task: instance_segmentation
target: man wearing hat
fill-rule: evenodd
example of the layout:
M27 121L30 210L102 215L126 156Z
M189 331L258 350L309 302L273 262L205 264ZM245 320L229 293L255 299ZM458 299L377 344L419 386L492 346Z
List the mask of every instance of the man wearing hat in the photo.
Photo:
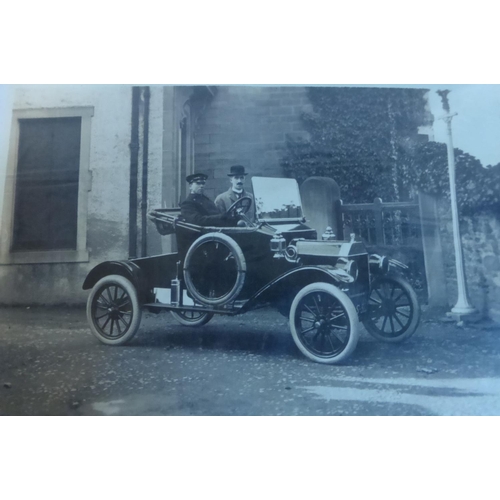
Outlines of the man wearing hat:
M186 180L189 184L190 193L186 200L180 204L181 211L181 215L186 221L186 222L202 226L233 226L235 224L230 215L220 213L216 205L207 197L202 193L208 176L202 173L195 173L186 177Z
M230 173L226 174L229 176L231 185L228 190L218 195L215 200L215 204L221 213L226 213L229 207L235 202L243 196L249 196L252 200L251 205L246 215L251 221L254 221L254 208L253 195L245 191L243 187L246 175L244 166L238 165L230 166Z

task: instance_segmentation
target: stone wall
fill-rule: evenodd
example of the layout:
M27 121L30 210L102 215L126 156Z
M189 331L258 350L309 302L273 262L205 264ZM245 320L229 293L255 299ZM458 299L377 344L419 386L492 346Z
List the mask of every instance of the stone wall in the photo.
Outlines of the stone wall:
M129 161L131 87L66 85L62 86L29 85L16 87L13 102L14 109L60 108L90 106L94 107L94 115L91 120L90 157L90 169L92 173L91 189L88 193L87 235L88 263L60 263L4 265L0 266L0 304L84 303L87 292L82 291L82 283L89 269L103 260L127 258L128 246Z
M3 213L3 201L8 157L10 133L12 114L12 108L14 93L13 86L5 85L0 85L0 221L2 221Z
M19 110L93 106L94 113L91 119L90 156L91 184L87 196L87 248L89 255L89 262L61 262L0 265L0 304L83 304L89 292L82 290L82 283L89 270L103 261L127 259L129 247L129 221L131 113L132 86L102 85L24 85L15 87L11 107ZM149 206L158 207L161 203L162 145L163 123L163 88L152 86L150 110L149 177ZM148 246L149 253L159 252L161 244L153 224L148 224L147 231L153 243ZM140 192L141 186L139 181L138 219L140 223ZM6 168L4 162L0 167L0 176L5 174ZM0 228L7 222L3 213ZM138 160L142 166L142 149ZM0 206L3 198L3 191L0 195ZM12 108L7 113L12 117Z
M227 175L230 165L243 164L251 176L279 177L283 175L280 162L285 150L287 136L298 137L307 137L300 116L305 111L311 111L312 108L307 95L307 88L301 87L218 86L216 95L199 119L195 133L195 169L208 174L209 178L205 192L213 200L216 195L229 187Z
M475 308L484 315L500 323L500 218L490 214L479 214L471 217L461 217L460 228L467 284L470 301ZM451 214L450 203L441 199L438 205L439 209L440 231L444 260L448 298L450 307L455 305L457 298L457 286Z

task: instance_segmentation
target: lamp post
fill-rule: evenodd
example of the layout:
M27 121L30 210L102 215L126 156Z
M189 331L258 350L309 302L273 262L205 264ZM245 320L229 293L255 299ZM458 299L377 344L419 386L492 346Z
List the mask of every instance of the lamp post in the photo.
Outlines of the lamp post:
M475 309L470 303L467 292L463 257L460 233L456 192L455 177L455 161L453 144L451 122L456 113L451 114L447 95L450 91L449 90L437 91L441 98L444 110L446 114L443 117L447 127L447 145L448 167L450 186L450 193L452 217L453 236L455 253L456 272L457 276L458 298L456 303L449 314L459 320L464 316L471 314L476 313Z

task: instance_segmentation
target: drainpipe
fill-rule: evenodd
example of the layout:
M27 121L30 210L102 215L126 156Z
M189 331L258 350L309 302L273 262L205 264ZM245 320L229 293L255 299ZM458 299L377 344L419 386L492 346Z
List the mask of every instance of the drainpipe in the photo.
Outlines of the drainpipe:
M137 209L138 201L137 197L138 181L139 143L139 113L140 95L141 91L140 87L132 87L132 108L131 131L131 141L129 145L130 151L130 181L129 204L129 258L133 258L137 257Z
M143 143L142 183L141 217L141 256L144 257L147 255L147 210L148 202L147 204L148 190L148 157L149 135L149 123L150 101L150 87L146 86L144 89L144 108Z

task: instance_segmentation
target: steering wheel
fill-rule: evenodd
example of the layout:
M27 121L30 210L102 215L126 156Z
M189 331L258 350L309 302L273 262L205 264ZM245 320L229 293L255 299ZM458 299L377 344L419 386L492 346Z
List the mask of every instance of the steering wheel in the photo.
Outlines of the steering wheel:
M227 209L226 213L229 215L242 215L246 214L249 210L251 206L252 202L252 198L248 196L244 196L237 200Z

